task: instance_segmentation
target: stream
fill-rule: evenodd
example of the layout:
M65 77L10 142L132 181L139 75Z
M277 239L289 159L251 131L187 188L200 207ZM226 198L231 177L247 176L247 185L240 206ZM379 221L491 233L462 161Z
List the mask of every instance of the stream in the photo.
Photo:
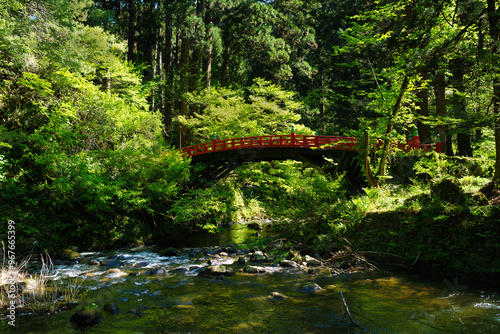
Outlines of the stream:
M395 333L500 333L500 294L497 290L463 284L458 278L438 280L405 273L384 273L370 270L337 272L322 266L282 267L270 261L252 262L247 251L224 245L237 244L259 237L244 224L235 224L216 235L199 235L174 245L178 251L177 255L153 246L114 251L81 253L82 260L71 264L56 264L48 276L58 284L77 286L79 304L76 308L62 310L52 315L16 315L16 327L10 326L5 319L0 324L0 333L137 333ZM83 329L74 327L69 321L82 304L103 316L100 321ZM209 266L208 261L213 265L220 265L234 270L235 275L200 276ZM241 270L250 264L258 268L259 273L248 273ZM349 315L343 306L348 305ZM240 258L246 259L247 263L242 263Z

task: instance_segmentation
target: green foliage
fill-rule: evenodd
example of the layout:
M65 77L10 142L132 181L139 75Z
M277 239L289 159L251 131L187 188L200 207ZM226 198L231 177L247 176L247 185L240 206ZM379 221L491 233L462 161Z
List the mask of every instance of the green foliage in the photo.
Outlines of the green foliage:
M262 79L256 79L253 85L246 90L235 90L224 88L213 89L197 94L191 95L191 102L199 105L201 111L190 118L182 118L181 122L192 128L199 141L205 141L210 138L214 132L220 139L247 136L255 136L269 134L289 134L293 125L301 119L297 112L301 108L301 104L296 101L293 93ZM297 125L297 133L312 133L312 131Z

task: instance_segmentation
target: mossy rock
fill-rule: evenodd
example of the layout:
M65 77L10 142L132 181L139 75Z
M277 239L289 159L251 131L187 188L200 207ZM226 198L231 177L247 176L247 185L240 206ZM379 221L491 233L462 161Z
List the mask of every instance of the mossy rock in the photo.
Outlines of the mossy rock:
M436 183L431 186L431 195L436 197L443 201L455 203L458 202L464 198L464 192L458 184L449 179L445 179Z
M61 253L61 259L66 260L72 260L76 259L80 257L80 253L78 253L69 249L64 249Z

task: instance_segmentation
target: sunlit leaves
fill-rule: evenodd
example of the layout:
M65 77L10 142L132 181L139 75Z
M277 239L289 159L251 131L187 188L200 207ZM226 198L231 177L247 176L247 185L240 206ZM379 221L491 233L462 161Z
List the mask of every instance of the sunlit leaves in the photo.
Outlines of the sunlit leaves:
M202 112L189 119L181 119L187 126L192 127L199 141L205 141L211 138L214 131L219 138L231 138L245 136L253 136L271 134L289 133L293 124L299 121L300 117L296 112L301 108L301 104L296 101L293 93L262 79L256 79L253 85L249 87L246 91L223 88L213 89L191 97L193 103L197 103L204 108Z

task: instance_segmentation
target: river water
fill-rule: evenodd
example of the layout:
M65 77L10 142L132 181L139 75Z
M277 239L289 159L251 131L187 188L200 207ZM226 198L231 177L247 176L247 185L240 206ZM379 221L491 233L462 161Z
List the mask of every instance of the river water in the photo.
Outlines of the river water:
M404 273L386 273L367 271L336 273L325 267L312 267L284 268L271 263L255 264L265 269L264 273L252 274L239 271L245 266L236 261L240 255L232 254L217 257L209 254L221 250L211 246L247 241L256 232L243 225L234 225L218 236L190 238L191 244L183 244L180 254L173 256L162 255L160 248L149 247L99 253L83 253L84 260L80 263L56 265L50 276L57 284L76 283L79 287L79 307L95 308L102 316L101 322L82 330L87 333L314 333L500 333L500 294L495 289L468 285L453 277L445 280L424 278ZM81 333L82 329L75 329L68 321L77 309L61 311L53 315L17 315L15 327L8 325L6 319L0 324L0 333ZM236 274L229 277L202 277L197 274L206 267L208 260L233 268ZM315 293L306 292L302 289L312 282L322 288ZM150 271L163 267L169 274L154 275ZM105 304L114 304L116 314L102 309ZM113 267L120 270L114 273L106 272ZM129 273L148 272L135 277ZM343 306L348 306L352 321Z

